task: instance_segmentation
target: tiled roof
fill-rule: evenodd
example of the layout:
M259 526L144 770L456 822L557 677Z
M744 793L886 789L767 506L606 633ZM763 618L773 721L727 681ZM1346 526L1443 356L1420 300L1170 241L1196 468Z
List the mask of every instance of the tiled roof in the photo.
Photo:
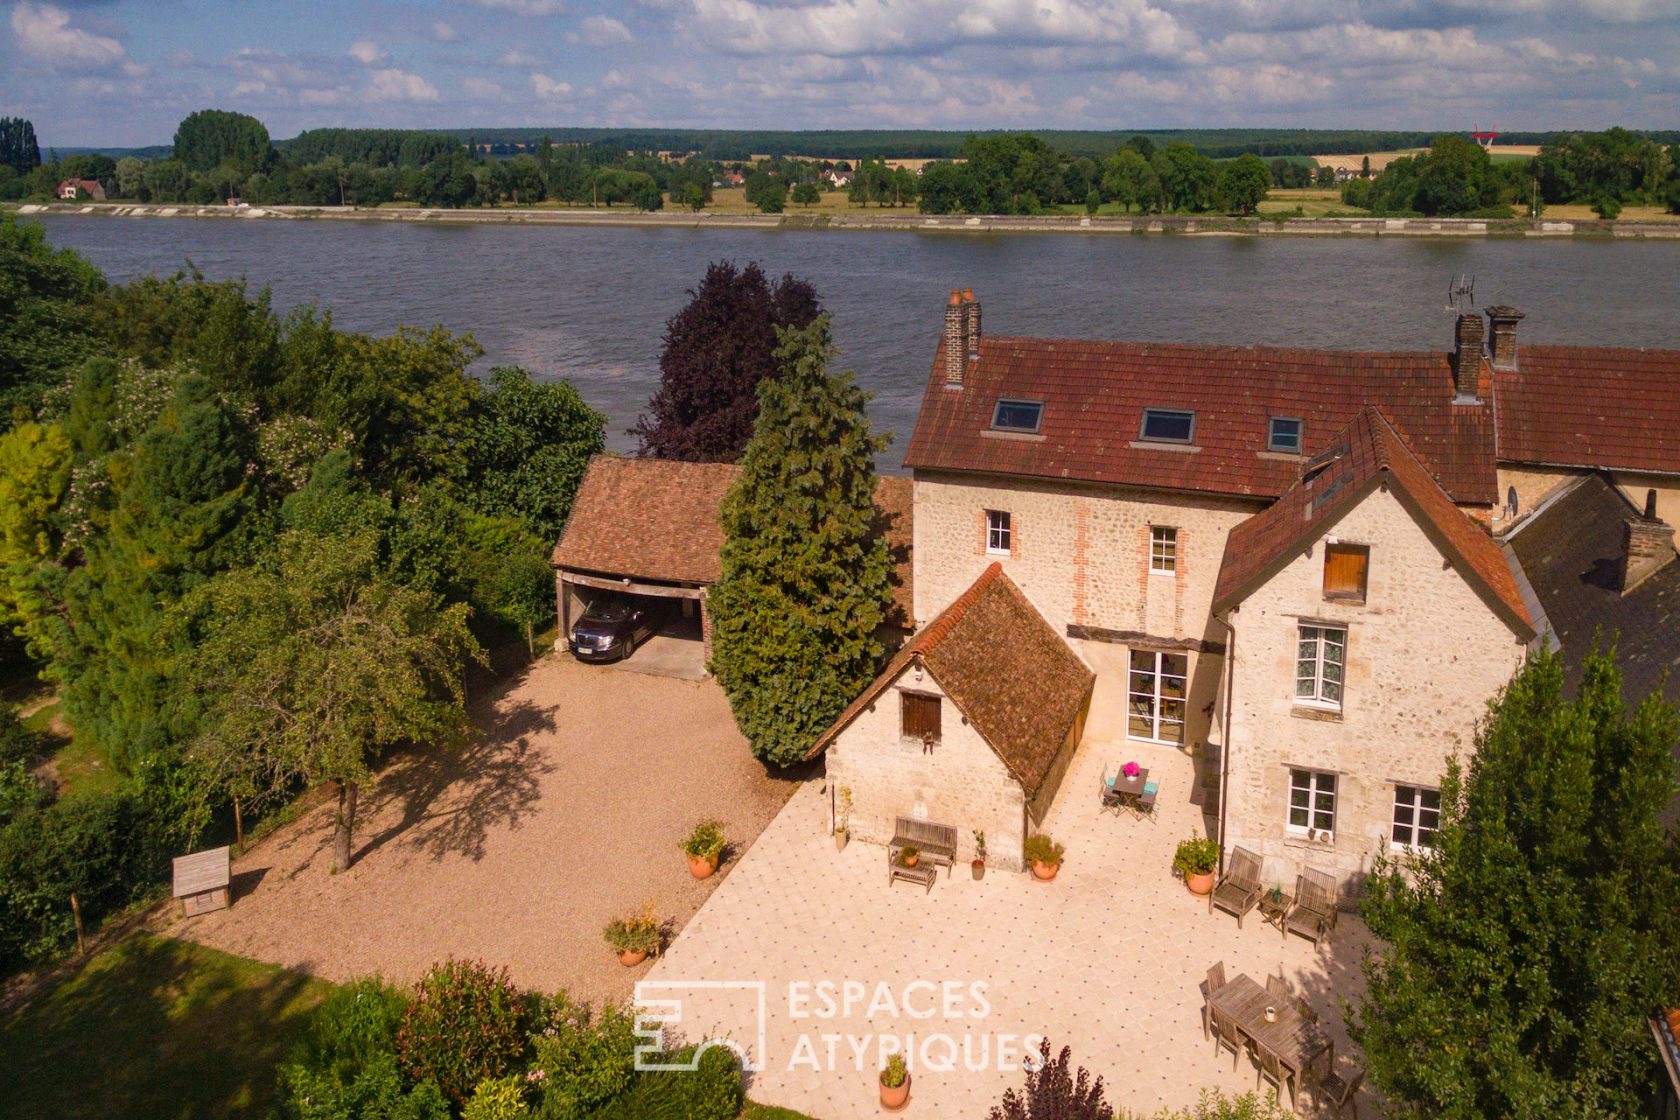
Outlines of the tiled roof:
M1377 408L1363 408L1346 427L1326 442L1327 454L1340 454L1321 470L1291 486L1273 505L1236 526L1228 535L1214 600L1216 612L1235 604L1291 560L1303 546L1316 539L1385 479L1446 556L1455 561L1461 572L1525 639L1533 637L1533 624L1500 546L1452 502Z
M1306 454L1316 453L1366 405L1376 405L1393 421L1426 469L1457 503L1491 505L1496 489L1492 410L1487 403L1455 405L1452 373L1446 353L1380 353L995 337L982 337L979 360L967 362L962 390L946 389L943 363L936 359L905 461L911 468L990 472L1271 498L1281 495L1299 476L1298 460L1267 452L1268 417L1302 418ZM1194 410L1196 450L1138 440L1146 407ZM1045 402L1039 437L990 432L994 405L1003 397Z
M1494 371L1500 461L1680 473L1680 351L1524 345L1518 347L1518 369Z
M1654 573L1624 597L1619 591L1624 542L1624 523L1640 512L1599 475L1590 475L1538 509L1509 534L1506 539L1562 647L1567 686L1573 692L1581 677L1581 662L1602 630L1606 641L1615 640L1625 696L1634 705L1660 686L1667 671L1666 695L1680 703L1680 558Z
M878 677L815 743L806 757L818 755L917 658L976 730L984 738L1031 797L1040 788L1091 691L1095 676L1002 571L995 562L959 597L906 644Z
M569 570L655 582L713 584L720 578L723 533L719 515L725 494L740 472L739 466L598 455L591 460L558 543L553 550L552 564ZM894 604L897 624L907 626L911 615L912 481L906 477L882 476L877 481L876 505L895 567Z

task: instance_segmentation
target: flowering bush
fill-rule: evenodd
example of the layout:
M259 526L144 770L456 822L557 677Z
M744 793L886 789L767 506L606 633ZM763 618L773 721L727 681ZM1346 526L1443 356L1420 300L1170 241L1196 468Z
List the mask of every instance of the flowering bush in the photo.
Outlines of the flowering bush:
M1122 766L1122 771L1127 779L1134 779L1140 774L1140 768L1138 763L1134 761L1129 761Z
M525 1052L526 1001L509 980L506 968L492 970L481 962L458 961L452 958L434 967L418 983L397 1035L399 1061L405 1073L415 1081L435 1080L445 1096L458 1104L464 1103L481 1081L503 1077L514 1070Z

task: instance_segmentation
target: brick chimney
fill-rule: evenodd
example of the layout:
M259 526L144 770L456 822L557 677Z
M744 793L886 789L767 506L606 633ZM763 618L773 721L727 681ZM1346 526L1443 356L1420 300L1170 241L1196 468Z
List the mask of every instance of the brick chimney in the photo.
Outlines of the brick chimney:
M969 361L978 360L980 355L981 327L981 307L971 289L963 289L962 296L965 313L966 350Z
M1483 326L1479 315L1465 313L1458 315L1455 330L1455 350L1451 356L1451 362L1458 401L1468 403L1477 402L1482 360Z
M1524 318L1524 313L1514 308L1495 305L1485 309L1489 324L1490 351L1493 368L1499 370L1514 370L1518 368L1516 335L1518 323Z
M1625 597L1651 576L1675 560L1674 529L1656 516L1656 490L1648 490L1644 515L1627 519L1624 528L1624 561L1620 591Z
M967 312L960 292L954 288L950 294L946 310L943 343L943 357L947 388L961 388L966 364L966 342Z

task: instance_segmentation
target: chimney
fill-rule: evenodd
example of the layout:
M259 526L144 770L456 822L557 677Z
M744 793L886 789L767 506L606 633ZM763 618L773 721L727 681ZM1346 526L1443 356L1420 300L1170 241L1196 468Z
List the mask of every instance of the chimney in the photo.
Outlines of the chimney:
M946 310L943 343L943 353L947 388L961 388L966 364L966 333L967 313L958 290L953 289L950 294Z
M1455 330L1455 352L1450 356L1458 403L1473 403L1478 401L1478 388L1482 359L1483 325L1479 315L1466 313L1458 315Z
M1648 490L1644 515L1630 518L1624 524L1624 561L1620 592L1625 596L1634 590L1650 577L1676 559L1676 554L1673 541L1675 530L1656 516L1656 490Z
M1518 368L1516 339L1517 325L1524 317L1524 313L1511 307L1498 305L1485 308L1489 323L1490 349L1493 368L1499 370L1514 370Z
M971 289L963 289L962 296L965 313L965 330L967 346L967 356L969 360L978 360L980 353L981 327L981 307Z

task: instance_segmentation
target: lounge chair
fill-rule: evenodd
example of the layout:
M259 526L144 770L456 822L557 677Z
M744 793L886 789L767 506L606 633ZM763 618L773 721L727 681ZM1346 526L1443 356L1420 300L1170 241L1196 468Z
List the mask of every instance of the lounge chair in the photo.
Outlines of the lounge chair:
M1209 914L1216 906L1235 915L1241 928L1243 916L1258 904L1262 891L1260 879L1262 867L1260 857L1245 848L1237 847L1232 851L1225 875L1209 895Z

